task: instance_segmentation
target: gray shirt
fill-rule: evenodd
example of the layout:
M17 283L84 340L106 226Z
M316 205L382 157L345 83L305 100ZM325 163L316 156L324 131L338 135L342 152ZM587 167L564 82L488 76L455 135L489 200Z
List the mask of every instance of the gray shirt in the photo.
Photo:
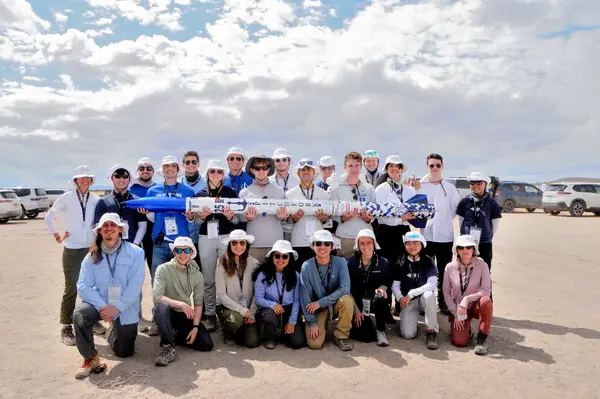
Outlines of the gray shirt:
M275 215L267 215L257 214L256 218L252 221L248 221L246 231L249 234L255 236L255 241L252 246L258 248L271 248L275 241L283 239L282 221ZM270 183L263 187L259 187L254 184L243 189L239 194L239 198L268 199L284 199L285 197L282 189ZM242 214L239 220L244 221L246 220Z
M335 201L355 201L359 200L362 202L376 202L376 197L375 190L373 186L361 180L356 192L358 199L354 199L354 194L352 191L352 187L345 180L339 183L341 184L330 192L330 200ZM336 235L341 238L346 238L355 239L357 236L359 231L363 229L368 229L372 230L371 224L364 222L360 216L357 216L343 223L340 216L335 219L339 222L336 232Z

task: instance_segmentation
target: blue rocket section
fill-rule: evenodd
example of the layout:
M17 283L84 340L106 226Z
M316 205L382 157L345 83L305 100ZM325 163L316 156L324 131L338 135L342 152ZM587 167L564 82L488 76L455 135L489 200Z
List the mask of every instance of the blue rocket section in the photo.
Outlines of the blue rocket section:
M160 197L151 197L149 198L142 198L134 200L130 200L125 203L126 207L133 209L143 208L151 212L186 212L186 198Z
M427 195L423 194L417 194L412 197L403 204L406 206L408 212L413 212L417 214L421 208L421 205L428 205ZM420 219L409 220L409 224L410 224L417 228L425 228L427 221L428 220Z

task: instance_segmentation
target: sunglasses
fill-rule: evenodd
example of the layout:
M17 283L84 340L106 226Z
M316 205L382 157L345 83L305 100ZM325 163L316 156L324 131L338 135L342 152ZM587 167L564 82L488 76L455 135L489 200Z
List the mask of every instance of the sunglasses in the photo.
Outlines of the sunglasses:
M352 188L351 193L352 191L353 196L353 200L356 201L360 200L359 199L358 194L359 193L357 189L356 188Z
M241 161L244 159L241 157L237 157L231 156L227 159L230 161Z
M130 177L129 174L125 173L117 173L113 174L113 177L117 179L128 179Z
M185 163L183 164L187 165L194 164L192 165L196 165L200 162L197 160L187 160L183 162Z
M311 160L307 161L301 161L299 162L299 166L303 167L306 166L313 166L313 161Z
M270 166L266 165L264 166L253 166L252 169L256 171L268 171L270 168Z
M441 168L442 166L442 164L436 163L434 164L430 164L428 165L430 169L437 168Z
M457 246L457 248L456 246L457 250L471 249L475 249L474 248L473 246L463 247L465 246Z
M186 254L190 254L192 251L192 249L188 247L184 248L175 248L175 253L179 255L183 253Z
M223 170L217 169L210 169L209 171L209 175L210 173L211 175L216 173L221 175L225 172Z
M335 167L331 166L326 167L322 166L319 168L323 171L335 170L334 169L334 168Z
M142 171L141 172L145 171L145 170L149 172L153 171L153 167L152 166L148 166L144 167L145 166L140 166L138 169L138 171Z
M370 152L365 152L364 155L365 158L372 157L377 157L377 152L375 151L368 151Z
M288 260L289 258L289 254L285 254L275 253L273 256L274 258L280 260L278 259Z
M328 247L332 246L332 244L331 242L315 241L314 244L317 247L319 247L323 246Z
M290 160L290 158L283 158L279 159L275 159L276 164L277 163L284 162L289 162Z
M241 241L233 240L235 241L230 241L231 245L234 246L240 245L241 246L246 246L246 241Z
M469 184L472 185L479 185L483 184L483 181L470 181Z

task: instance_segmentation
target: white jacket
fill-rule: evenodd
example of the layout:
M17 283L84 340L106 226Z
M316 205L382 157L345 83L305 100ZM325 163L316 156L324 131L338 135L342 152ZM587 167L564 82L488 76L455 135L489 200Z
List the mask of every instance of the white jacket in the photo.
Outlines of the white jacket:
M415 195L415 190L410 186L402 184L399 187L398 191L402 190L402 195L396 192L388 182L384 182L375 189L376 199L377 203L391 203L398 204L411 198ZM409 222L402 222L401 217L379 217L378 220L380 224L391 226L405 225L409 226ZM400 196L403 198L401 202Z
M61 194L54 203L52 207L47 213L45 218L49 231L53 234L57 232L54 222L54 217L59 217L62 229L70 234L69 238L63 241L63 247L70 249L79 249L88 248L92 243L95 237L94 231L93 233L95 208L100 198L96 194L89 192L89 197L85 211L85 222L84 220L77 189Z
M416 191L419 194L426 194L429 203L434 205L435 209L435 214L433 218L427 221L423 234L426 240L441 243L454 242L454 229L453 220L456 216L457 207L460 201L460 196L455 186L444 179L440 184L433 184L429 182L428 177L421 180L422 185L421 189Z

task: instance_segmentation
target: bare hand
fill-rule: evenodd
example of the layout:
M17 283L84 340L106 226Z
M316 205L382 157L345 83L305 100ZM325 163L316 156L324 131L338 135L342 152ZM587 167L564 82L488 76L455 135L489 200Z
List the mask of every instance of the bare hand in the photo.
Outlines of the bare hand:
M309 303L306 307L306 309L309 314L315 314L313 313L321 307L317 301Z
M292 218L293 222L298 222L304 215L304 211L301 209L300 208L297 212L292 215Z
M281 207L276 211L276 215L279 219L283 221L287 219L290 215L287 211L285 207Z
M198 211L198 215L200 218L200 219L204 221L208 216L212 213L210 208L206 206L201 209L203 210Z
M364 318L364 316L362 312L359 311L354 314L354 324L358 327L360 327Z
M230 206L225 206L222 213L225 217L229 220L233 219L234 215L234 214L233 210L232 212Z
M103 321L109 322L113 321L115 317L119 314L119 310L113 305L112 304L105 307L100 308L100 316Z
M460 320L455 319L454 322L454 327L459 331L463 331L465 326L465 320Z
M53 235L57 243L60 244L64 241L70 237L70 233L67 231L66 230L62 237L58 234L60 233L56 233Z
M408 306L411 299L408 295L402 298L401 297L400 303L400 307L402 308L406 308Z
M150 213L150 212L143 208L137 208L137 210L138 212L146 215Z
M246 318L248 318L252 316L251 312L249 310L247 311L242 315Z
M256 208L254 207L248 207L248 211L245 214L245 218L247 221L251 221L255 219L257 215Z
M407 221L416 219L416 216L412 213L408 212L410 213L405 213L401 218L402 222L406 222Z
M179 310L180 309L185 314L188 319L193 319L194 315L194 311L190 306L183 302L180 302Z
M320 334L320 329L318 325L314 326L309 327L309 330L308 335L309 339L314 340L318 338Z
M191 211L188 211L184 212L185 217L186 215L187 220L191 221L193 220L195 216L195 212Z
M467 309L465 307L461 306L459 306L457 311L457 315L462 317L466 317L467 315Z
M329 217L329 215L325 213L322 209L318 209L315 213L315 215L319 220L321 223L325 223L328 221Z
M360 210L360 217L367 223L369 223L372 219L372 215L364 208Z
M275 314L280 315L284 313L284 308L280 305L278 304L274 306L272 310L273 310Z
M245 319L245 324L253 324L255 323L255 319L251 317Z
M186 339L186 343L189 344L193 344L196 338L198 332L198 328L192 328Z
M295 330L295 325L294 325L289 322L288 322L285 327L285 331L284 329L285 334L293 334Z
M422 186L422 184L419 180L415 179L412 179L413 183L413 187L417 190L420 190Z
M383 296L384 299L387 299L387 292L384 290L380 288L377 288L375 291L376 294L379 293Z
M358 211L355 209L356 210L346 212L342 215L341 219L344 223L345 222L357 216L358 215Z

